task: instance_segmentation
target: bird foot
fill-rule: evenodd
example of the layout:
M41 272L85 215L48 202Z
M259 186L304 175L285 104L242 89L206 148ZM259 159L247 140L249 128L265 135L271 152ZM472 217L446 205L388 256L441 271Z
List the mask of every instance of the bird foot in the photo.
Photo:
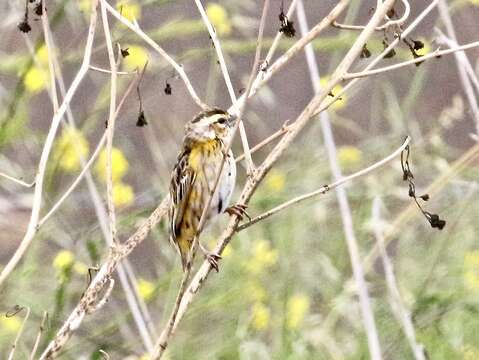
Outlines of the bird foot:
M250 221L252 219L246 211L248 205L242 204L236 204L234 205L229 207L223 211L227 213L231 216L234 215L238 216L240 220L244 220L243 219L245 215Z
M210 263L211 267L217 272L219 272L219 265L218 261L223 258L217 253L212 252L208 250L203 246L200 243L200 248L204 255L206 260Z
M205 257L210 264L213 269L217 272L219 272L219 266L218 259L219 261L222 257L219 254L210 252L206 253L205 252Z

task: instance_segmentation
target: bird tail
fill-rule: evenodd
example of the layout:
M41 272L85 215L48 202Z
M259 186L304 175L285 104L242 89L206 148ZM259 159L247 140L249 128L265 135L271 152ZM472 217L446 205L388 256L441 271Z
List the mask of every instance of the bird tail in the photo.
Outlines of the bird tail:
M190 250L189 241L185 239L180 237L181 238L172 239L170 236L170 242L175 245L175 247L178 251L179 254L181 258L182 267L183 271L186 271L188 262L188 257Z

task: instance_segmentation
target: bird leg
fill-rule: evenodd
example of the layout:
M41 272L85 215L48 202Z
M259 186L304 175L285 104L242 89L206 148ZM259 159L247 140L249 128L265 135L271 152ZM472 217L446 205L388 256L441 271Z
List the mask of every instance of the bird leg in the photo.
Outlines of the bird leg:
M218 260L219 260L223 257L217 253L212 252L207 249L200 243L199 242L199 246L205 257L208 261L214 270L216 270L216 272L219 272L219 267Z
M234 215L238 216L240 220L244 220L243 219L245 215L251 222L251 218L249 215L246 211L248 205L242 204L236 204L226 208L224 212L228 213L230 216Z

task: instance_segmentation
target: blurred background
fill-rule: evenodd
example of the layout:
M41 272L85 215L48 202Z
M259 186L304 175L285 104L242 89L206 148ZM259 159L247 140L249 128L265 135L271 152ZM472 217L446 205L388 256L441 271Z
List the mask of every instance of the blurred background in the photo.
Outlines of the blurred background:
M346 186L361 256L363 260L384 359L414 359L411 348L392 310L380 257L373 256L377 241L374 230L379 227L384 234L404 304L411 313L418 341L424 345L430 359L479 359L479 270L478 123L460 80L454 55L443 57L362 80L328 110L338 148L338 160L344 174L350 174L388 155L400 145L407 134L412 136L410 160L418 194L429 193L432 197L423 207L448 221L442 232L432 228L408 195L408 183L403 181L399 158L389 165ZM167 350L166 359L369 359L369 354L336 195L331 192L288 209L236 235L223 254L219 273L212 275L191 306ZM17 359L28 358L44 311L50 315L39 348L43 349L78 301L88 283L88 268L101 264L108 252L98 216L106 202L105 166L106 155L102 152L93 166L89 186L85 179L56 213L42 226L25 257L2 288L0 299L0 352L5 359L25 316L25 311L10 317L3 316L17 304L32 309L16 351ZM140 88L147 126L136 127L140 103L135 90L129 95L116 124L113 158L114 200L117 207L119 238L124 241L167 194L170 175L183 135L183 127L199 110L172 68L131 31L110 17L113 39L130 54L121 61L121 70L131 72L149 62ZM41 23L30 5L29 23L32 30L25 35L16 28L24 18L25 1L0 1L0 172L32 182L53 113L49 92L48 54L44 42ZM127 18L137 20L142 29L182 65L199 95L208 104L226 108L231 105L214 49L193 1L132 0L111 2ZM72 101L68 118L78 124L76 129L63 122L58 132L47 168L41 216L46 214L81 171L81 157L90 158L104 132L109 102L109 74L91 70ZM163 221L129 257L128 274L153 343L162 329L172 307L182 273L178 255L168 242L167 228ZM250 202L249 215L257 215L287 200L333 181L318 119L313 121L272 169ZM102 359L101 348L113 359L143 358L147 347L131 314L123 287L118 280L108 305L86 319L62 352L63 359ZM294 120L314 95L304 53L300 53L249 102L244 120L251 146L278 130L286 120ZM236 94L245 89L253 61L262 1L203 1L220 39ZM67 89L81 64L88 27L90 0L46 2L57 55ZM5 265L19 244L28 226L33 191L0 177L0 267ZM312 43L324 82L357 37L357 32L330 28ZM459 45L479 40L479 0L454 0L447 2ZM435 8L409 37L426 45L417 54L422 55L439 47L434 27L445 30L443 21ZM266 23L263 58L280 26L278 16L291 2L272 0ZM354 1L339 19L346 24L365 24L376 1ZM377 32L367 45L372 57L358 59L352 69L360 72L393 38L392 32ZM330 12L336 1L303 1L311 28ZM99 16L91 65L109 69L105 41ZM203 233L203 242L212 248L227 219L226 215ZM382 66L413 58L410 49L402 42L393 58L382 60ZM281 40L275 59L301 37L295 14L296 37ZM412 0L409 24L431 2ZM466 52L475 73L479 76L479 49ZM134 74L119 77L119 98L123 94ZM257 165L272 148L271 144L253 155ZM237 190L241 190L245 177L244 163L240 163ZM238 138L233 146L236 156L243 152ZM381 211L373 217L373 203Z

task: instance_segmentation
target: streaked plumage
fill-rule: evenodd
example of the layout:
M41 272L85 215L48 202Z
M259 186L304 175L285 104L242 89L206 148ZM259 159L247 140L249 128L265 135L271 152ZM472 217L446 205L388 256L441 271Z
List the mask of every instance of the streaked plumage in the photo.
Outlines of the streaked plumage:
M172 200L169 213L170 229L170 240L177 248L181 257L183 270L186 269L189 251L195 234L206 202L216 179L216 172L223 158L223 152L231 134L231 128L233 124L233 118L225 111L218 109L213 109L199 114L185 126L185 136L183 140L182 148L173 171L170 186L170 195ZM233 155L230 149L227 155L218 187L213 197L207 218L208 222L227 208L235 185L236 167Z

